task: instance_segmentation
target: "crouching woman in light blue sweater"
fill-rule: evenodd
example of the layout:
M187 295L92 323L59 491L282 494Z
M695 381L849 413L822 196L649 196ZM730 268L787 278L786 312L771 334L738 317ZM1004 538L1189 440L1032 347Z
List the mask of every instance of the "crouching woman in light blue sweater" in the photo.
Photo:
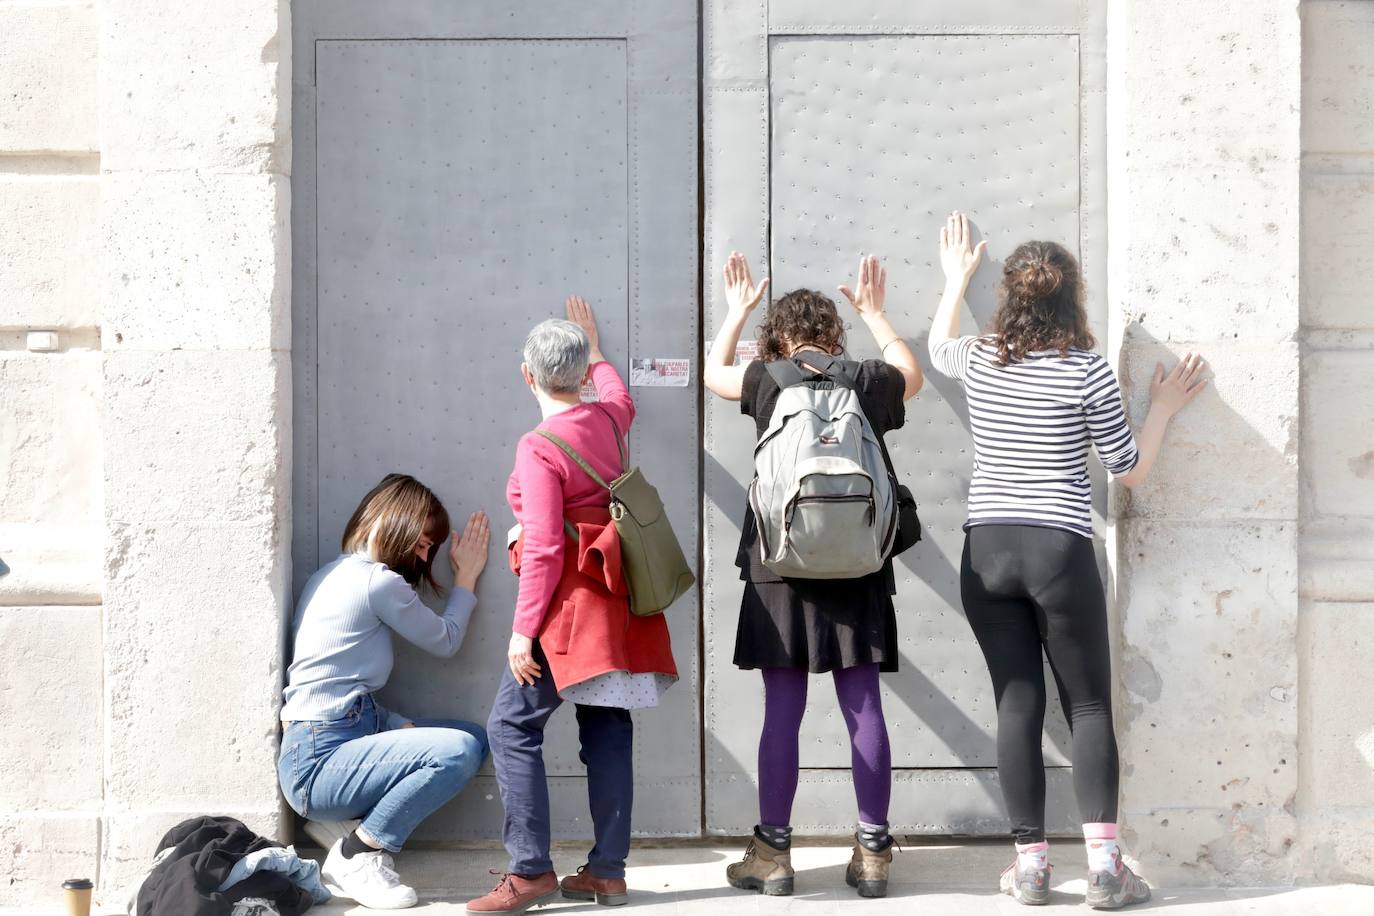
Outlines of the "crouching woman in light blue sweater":
M484 512L473 513L461 535L453 531L448 553L456 578L442 615L437 615L420 601L417 588L439 589L432 575L432 553L450 534L448 513L434 494L412 477L392 473L364 498L345 528L342 554L311 577L297 606L292 625L293 650L282 707L283 736L277 771L282 791L292 808L309 819L306 830L314 836L345 833L329 849L322 876L329 891L372 908L406 908L418 902L414 891L399 880L392 858L418 824L457 794L477 772L489 749L482 726L462 721L407 719L378 705L373 693L384 686L393 668L393 632L433 655L450 658L460 648L475 601L474 588L488 557L489 524Z

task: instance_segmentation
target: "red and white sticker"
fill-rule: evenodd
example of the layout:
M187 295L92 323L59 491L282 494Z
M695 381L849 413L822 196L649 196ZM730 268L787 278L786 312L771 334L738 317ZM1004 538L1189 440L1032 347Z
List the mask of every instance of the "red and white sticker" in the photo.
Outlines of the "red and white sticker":
M745 365L757 359L759 350L757 340L743 339L737 342L733 365ZM713 348L714 342L709 342L707 346L708 355Z
M637 387L685 387L689 385L691 361L685 358L637 358L630 361L630 385Z

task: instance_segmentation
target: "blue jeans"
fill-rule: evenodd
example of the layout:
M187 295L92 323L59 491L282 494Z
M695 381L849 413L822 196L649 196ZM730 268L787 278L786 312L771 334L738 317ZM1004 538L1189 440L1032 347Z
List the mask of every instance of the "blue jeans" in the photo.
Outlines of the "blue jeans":
M297 721L285 726L278 763L279 782L287 802L301 815L316 820L362 819L364 831L389 851L398 851L419 823L456 795L475 775L489 751L485 730L478 724L463 721L418 719L414 722L380 707L369 694L358 699L341 718L327 721Z
M528 877L552 871L550 798L542 750L546 723L562 703L540 643L535 640L532 655L544 672L532 685L520 685L508 667L504 670L488 723L497 778L504 808L503 842L510 856L508 871ZM587 770L587 784L595 843L587 859L591 873L601 878L623 878L630 845L633 798L633 726L631 714L625 709L576 704L576 715L581 746L580 758Z

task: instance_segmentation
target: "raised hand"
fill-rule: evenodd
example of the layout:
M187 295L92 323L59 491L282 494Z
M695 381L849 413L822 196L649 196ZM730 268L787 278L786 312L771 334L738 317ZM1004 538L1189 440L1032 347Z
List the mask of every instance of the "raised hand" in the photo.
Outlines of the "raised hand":
M756 287L753 281L747 260L742 254L736 251L730 254L724 266L725 291L727 303L731 311L747 314L757 307L767 290L770 281L767 277Z
M565 305L568 320L578 325L586 333L590 343L590 362L598 362L603 359L599 343L599 334L593 309L581 296L572 295L567 298Z
M461 535L456 530L451 532L449 551L449 556L454 572L455 585L473 592L480 576L485 567L489 555L490 533L489 521L485 513L479 510L471 515Z
M838 287L839 290L862 317L866 318L884 313L886 272L881 266L877 257L870 255L861 258L856 286L857 292L845 286Z
M974 248L967 216L956 210L951 213L940 233L940 261L947 283L959 283L966 284L976 271L987 246L986 240L980 242Z
M1189 353L1167 374L1162 363L1156 364L1151 385L1151 407L1160 409L1171 417L1192 401L1208 383L1203 375L1208 365L1200 355Z

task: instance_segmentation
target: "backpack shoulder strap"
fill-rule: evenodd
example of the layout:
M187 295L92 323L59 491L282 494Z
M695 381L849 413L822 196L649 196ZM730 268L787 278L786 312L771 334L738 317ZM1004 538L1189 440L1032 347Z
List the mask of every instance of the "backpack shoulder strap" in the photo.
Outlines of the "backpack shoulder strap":
M801 371L798 361L804 366L839 387L857 391L857 375L840 360L832 355L808 352L803 356L786 361Z
M536 429L535 432L551 442L568 456L572 460L600 486L608 490L613 489L605 481L583 457L564 440L548 430Z
M785 359L766 363L765 368L780 389L784 389L796 385L804 383L807 379L805 372L791 359Z

